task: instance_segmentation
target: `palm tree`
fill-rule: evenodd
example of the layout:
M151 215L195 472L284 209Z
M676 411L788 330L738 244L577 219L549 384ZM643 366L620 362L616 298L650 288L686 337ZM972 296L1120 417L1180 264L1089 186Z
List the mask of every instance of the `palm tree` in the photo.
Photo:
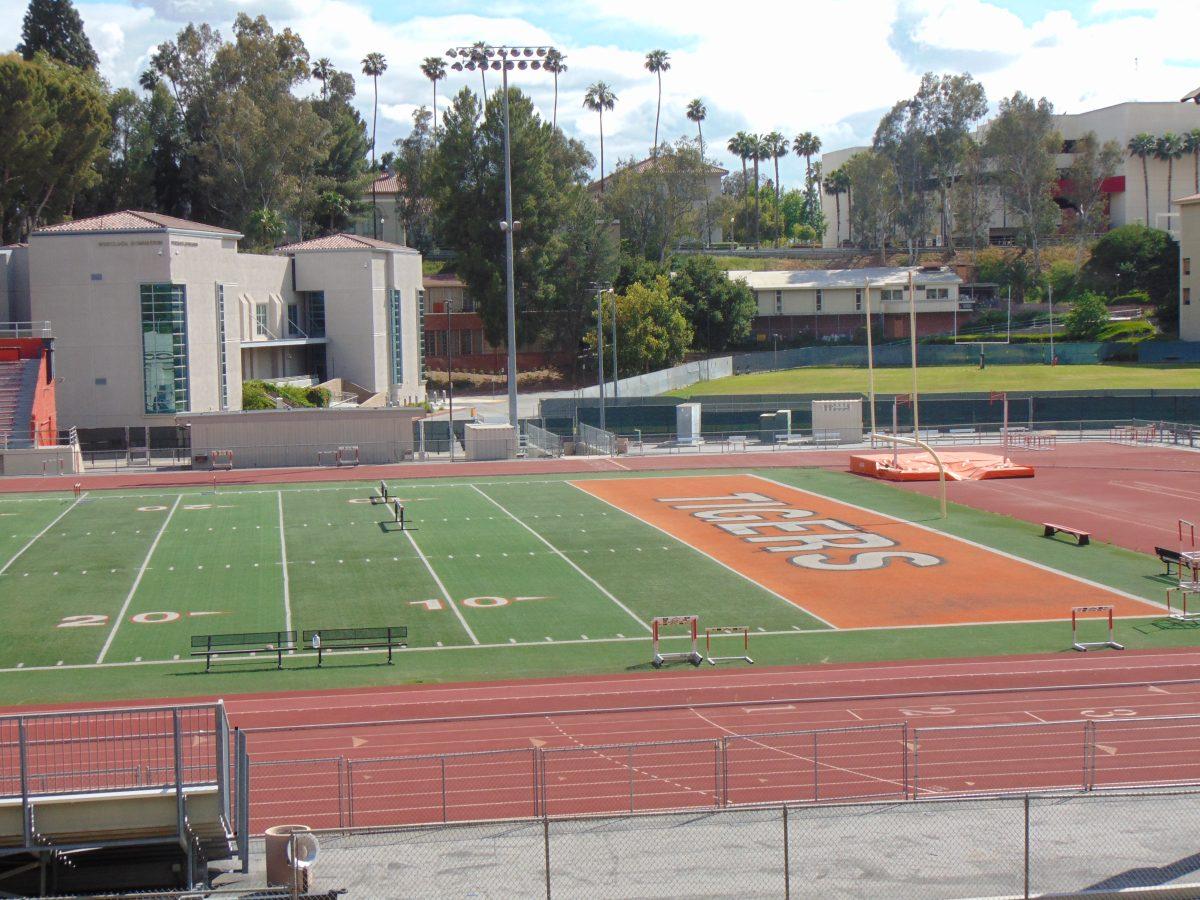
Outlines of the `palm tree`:
M1183 136L1184 146L1184 153L1193 155L1194 173L1194 191L1200 194L1200 128L1185 133Z
M362 72L373 79L374 93L374 105L371 144L371 167L373 175L372 190L373 222L373 237L378 238L378 213L376 193L375 156L378 101L378 78L387 70L387 63L383 54L378 52L367 53L362 62Z
M820 139L810 132L804 132L797 135L793 142L793 149L796 154L805 158L806 164L806 192L813 193L813 172L811 158L819 152L822 145Z
M591 85L586 91L583 104L588 110L599 113L600 137L600 189L603 194L605 187L603 116L604 111L613 109L618 98L611 88L604 82L600 81Z
M328 82L335 70L331 61L327 58L321 58L313 65L312 72L313 77L320 81L322 85L322 101L327 99Z
M743 200L747 196L748 184L747 161L750 157L749 148L749 134L744 131L739 131L728 140L727 147L728 151L740 159L742 167L743 180L742 184L743 192Z
M750 134L747 148L753 163L755 192L755 245L759 246L761 242L760 234L761 216L761 208L759 162L770 158L770 152L769 147L765 139L755 134Z
M1154 154L1157 159L1166 161L1168 165L1167 190L1167 209L1169 214L1171 208L1172 198L1173 165L1175 160L1180 158L1184 151L1184 141L1181 136L1172 132L1167 132L1156 140Z
M433 84L433 143L437 142L438 121L437 112L437 82L446 77L446 64L441 57L431 56L425 58L420 67L422 74Z
M697 125L699 145L700 160L703 167L708 168L704 156L704 142L702 130L702 123L705 119L707 114L706 108L700 98L695 98L688 103L686 111L686 117ZM703 240L706 247L711 241L711 231L708 192L706 187L705 194L705 207L703 229Z
M779 236L782 236L781 199L781 193L779 173L779 159L787 154L789 150L789 144L786 138L778 131L772 131L764 139L774 164L777 231Z
M1157 142L1154 136L1144 132L1132 136L1127 145L1130 155L1140 158L1143 176L1145 211L1145 223L1148 227L1150 223L1149 208L1149 192L1147 160L1155 151Z
M488 66L488 60L486 52L487 46L486 42L482 41L477 41L472 45L471 56L472 61L476 62L480 69L482 85L482 104L486 108L487 95L486 84L486 73Z
M553 118L552 127L557 128L558 75L567 71L568 67L565 63L565 56L557 48L552 47L547 50L543 65L544 69L552 73L554 82Z
M836 210L836 229L835 233L837 246L841 246L840 223L841 219L840 204L840 197L843 193L847 194L849 201L850 179L844 168L838 168L829 174L824 181L824 191L834 197Z
M658 138L661 107L661 74L670 69L669 55L666 50L657 49L649 52L646 56L644 66L649 72L656 75L658 84L658 96L656 112L656 118L652 156L656 157L658 146Z
M252 247L260 251L266 251L275 247L286 231L286 224L279 212L266 206L251 211L247 223L247 231Z

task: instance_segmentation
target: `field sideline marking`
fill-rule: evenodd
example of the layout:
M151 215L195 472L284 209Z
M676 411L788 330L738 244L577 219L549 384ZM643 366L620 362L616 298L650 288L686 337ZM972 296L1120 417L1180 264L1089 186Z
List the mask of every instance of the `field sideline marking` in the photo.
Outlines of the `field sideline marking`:
M285 631L292 631L292 613L290 603L290 585L284 524L283 499L282 489L277 491L279 532L281 547L281 557L283 596L285 616Z
M833 630L842 630L819 616L755 580L751 576L736 569L717 559L706 552L664 529L647 521L599 496L592 494L573 482L568 481L567 484L589 497L607 505L639 523L655 529L677 543L695 552L748 582L757 588L780 600L793 610L798 610ZM673 476L689 478L694 476ZM708 477L720 477L715 475Z
M89 494L85 491L84 493L32 538L12 557L8 561L3 567L0 567L0 575L3 575L13 563L39 539L80 503Z
M102 664L115 637L120 625L130 606L133 598L148 567L150 561L163 535L182 499L183 495L179 494L176 499L149 548L122 606L114 620L113 626L98 656L96 664Z
M1092 587L1113 593L1128 599L1135 600L1154 608L1165 609L1165 604L1148 599L1109 585L1094 581L1012 553L974 541L951 532L938 529L913 521L907 520L810 490L753 473L745 473L750 477L784 488L801 492L833 502L876 516L880 516L902 525L907 525L930 533L944 536L984 551L989 552ZM970 623L975 625L1004 624L982 621ZM1128 619L1141 617L1118 617ZM1045 621L1057 621L1057 619L1046 619Z
M444 599L453 611L471 640L473 645L479 646L480 642L466 620L464 615L425 555L417 544L410 531L404 530L405 534L413 548L442 593Z
M627 613L631 618L648 631L651 631L650 625L641 618L619 599L600 584L597 580L587 573L543 536L476 485L472 485L473 489L541 541L556 555L564 561L589 582L605 596Z

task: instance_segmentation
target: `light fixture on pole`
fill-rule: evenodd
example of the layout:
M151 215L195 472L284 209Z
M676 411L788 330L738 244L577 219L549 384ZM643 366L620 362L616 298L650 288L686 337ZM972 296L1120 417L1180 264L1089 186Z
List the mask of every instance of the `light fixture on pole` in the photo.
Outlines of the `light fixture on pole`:
M456 72L490 69L502 72L502 91L504 154L505 216L500 226L505 236L506 266L506 293L509 423L516 428L518 424L516 327L513 236L521 224L513 219L511 164L511 141L509 111L508 74L511 70L544 69L544 59L552 46L495 46L482 44L477 46L454 47L446 51L446 56L454 61L450 67ZM486 115L486 97L484 101Z

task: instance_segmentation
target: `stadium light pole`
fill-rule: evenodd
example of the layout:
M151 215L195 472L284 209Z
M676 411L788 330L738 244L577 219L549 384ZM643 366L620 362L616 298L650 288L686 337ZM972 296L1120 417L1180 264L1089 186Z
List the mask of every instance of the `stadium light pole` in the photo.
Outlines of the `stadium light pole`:
M505 236L506 270L506 294L509 422L514 428L518 427L517 360L513 238L521 223L513 219L512 202L511 157L511 137L509 111L508 74L511 70L542 69L547 53L554 48L549 46L486 45L453 47L446 51L446 56L453 60L451 67L456 72L490 69L502 72L503 139L504 151L505 217L499 224ZM486 96L483 100L486 116Z

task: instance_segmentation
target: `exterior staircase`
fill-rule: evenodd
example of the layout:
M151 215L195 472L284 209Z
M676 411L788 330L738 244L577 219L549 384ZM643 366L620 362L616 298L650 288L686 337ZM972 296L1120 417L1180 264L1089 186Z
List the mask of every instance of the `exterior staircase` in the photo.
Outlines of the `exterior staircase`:
M19 448L33 446L31 423L39 369L40 359L34 358L15 361L0 361L0 446Z

